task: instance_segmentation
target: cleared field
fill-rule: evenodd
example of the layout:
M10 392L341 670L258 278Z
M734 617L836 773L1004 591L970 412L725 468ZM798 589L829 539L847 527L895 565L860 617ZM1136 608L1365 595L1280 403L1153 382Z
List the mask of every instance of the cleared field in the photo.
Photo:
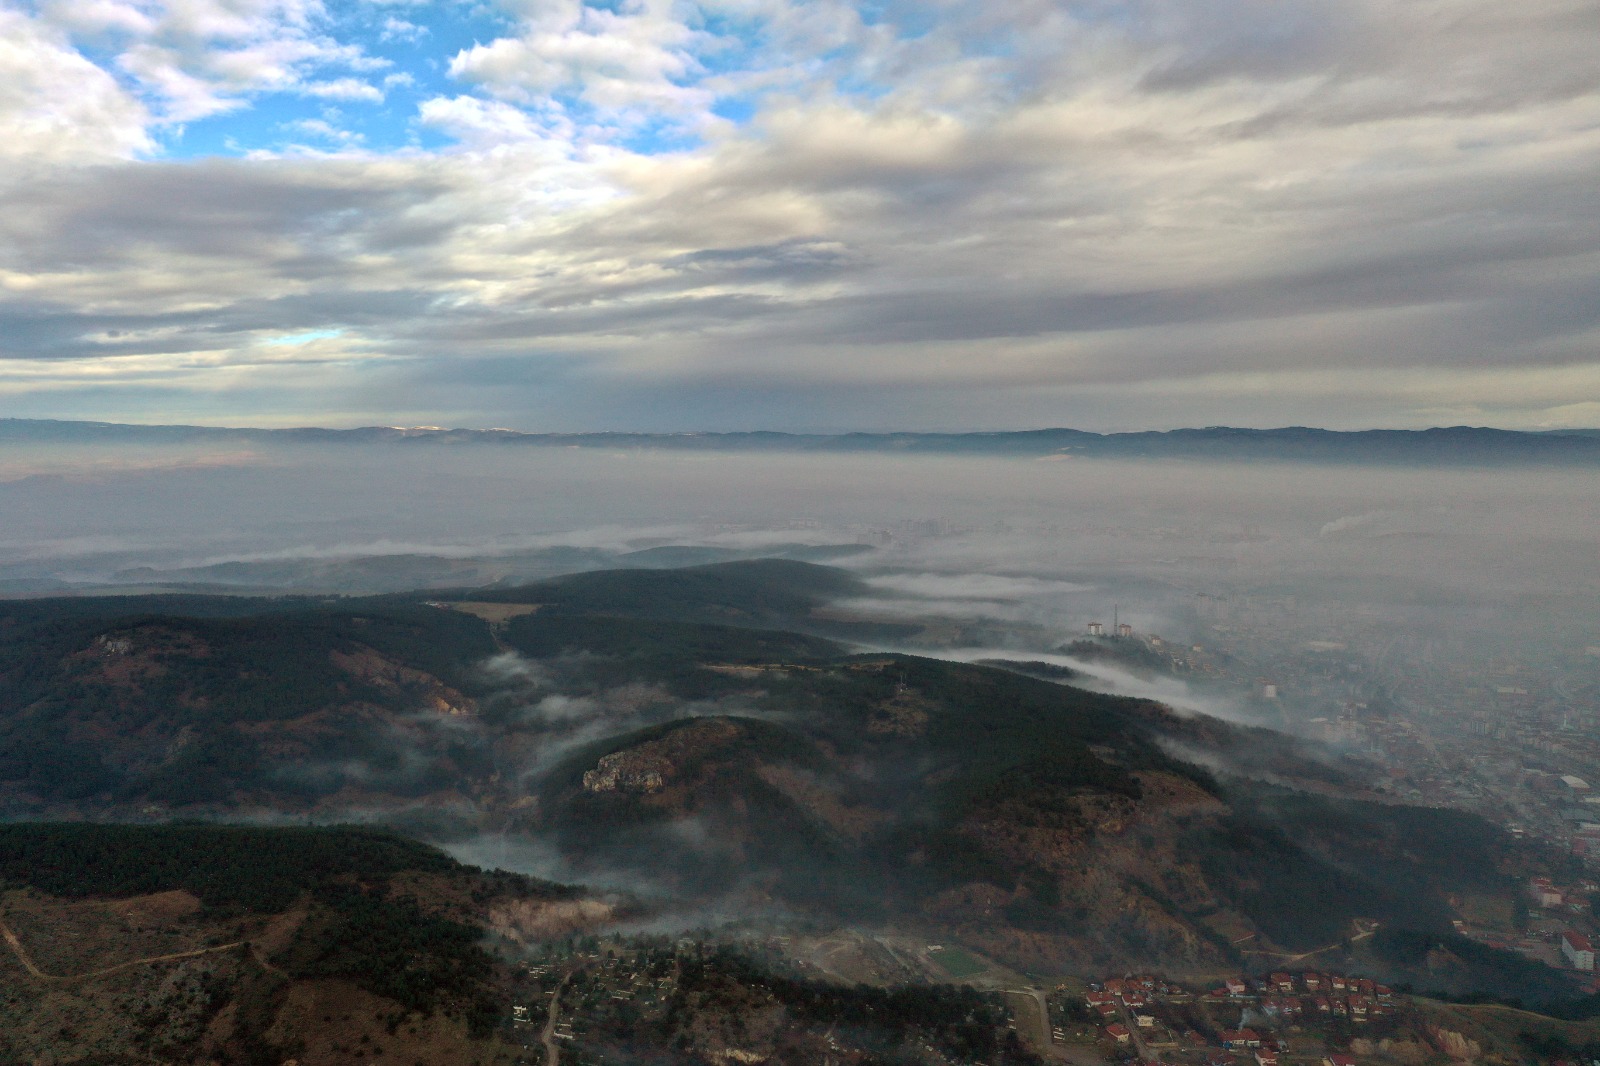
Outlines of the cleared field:
M452 609L478 617L492 624L499 624L524 615L532 614L538 611L542 605L534 604L499 603L473 601L452 602L448 606Z
M990 969L990 965L958 947L946 946L942 950L930 952L930 956L944 971L957 980L963 980L985 972Z

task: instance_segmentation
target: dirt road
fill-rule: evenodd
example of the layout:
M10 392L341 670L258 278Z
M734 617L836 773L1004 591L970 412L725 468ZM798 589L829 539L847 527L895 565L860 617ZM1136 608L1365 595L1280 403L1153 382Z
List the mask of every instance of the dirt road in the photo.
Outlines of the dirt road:
M555 1031L559 1018L560 995L573 976L569 972L560 982L552 995L546 1024L541 1035L541 1041L546 1051L546 1066L558 1066L560 1050L555 1037Z
M163 962L180 960L235 949L246 943L241 941L183 952L141 958L101 969L72 975L51 975L40 970L8 924L0 916L0 935L10 947L25 970L36 979L43 981L57 983L88 979L112 974L126 969Z

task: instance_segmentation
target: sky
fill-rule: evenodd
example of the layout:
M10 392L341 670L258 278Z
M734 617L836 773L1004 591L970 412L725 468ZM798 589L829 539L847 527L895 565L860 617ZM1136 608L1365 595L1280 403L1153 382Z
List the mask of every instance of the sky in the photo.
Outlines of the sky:
M1590 0L1065 0L836 2L832 0L0 0L0 416L256 426L414 424L553 430L1141 429L1196 425L1600 427L1600 5Z

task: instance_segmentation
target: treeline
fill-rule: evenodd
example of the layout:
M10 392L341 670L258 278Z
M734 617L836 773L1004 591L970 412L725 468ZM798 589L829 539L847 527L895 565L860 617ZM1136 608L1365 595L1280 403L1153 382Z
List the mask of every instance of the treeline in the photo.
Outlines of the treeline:
M302 925L292 944L274 961L294 977L342 979L398 1004L405 1010L427 1015L447 1006L463 1013L473 1037L488 1036L504 1013L505 998L496 981L494 960L482 946L483 931L475 926L427 912L412 897L393 898L335 883L318 886L314 897L323 907Z
M1289 792L1265 786L1233 782L1225 793L1234 811L1212 828L1195 827L1184 839L1184 850L1198 862L1212 886L1280 945L1298 950L1319 947L1350 936L1353 916L1377 920L1387 929L1425 939L1449 933L1454 912L1448 901L1451 894L1473 891L1508 893L1512 888L1503 867L1511 861L1510 838L1476 815L1453 811L1366 803Z
M521 616L506 623L504 642L528 657L546 659L577 651L588 655L562 665L563 681L580 689L599 690L637 681L661 685L682 698L707 698L750 687L751 680L706 669L706 664L799 662L813 663L840 655L843 649L830 641L793 633L696 622L678 622L607 616L540 612Z
M607 570L573 574L522 588L474 591L474 598L495 602L538 603L573 612L665 616L679 619L696 616L746 617L752 621L802 616L827 599L863 592L865 584L845 570L792 560L764 559L660 570Z
M807 1021L880 1031L887 1051L917 1035L930 1039L956 1060L1035 1066L1042 1062L1005 1031L1008 1015L998 996L963 986L911 984L885 988L864 985L844 986L774 973L735 948L723 947L703 956L681 956L676 1009L680 1012L690 1005L686 997L693 997L694 1008L739 1010L745 1003L745 990L764 991L796 1017Z
M1562 1018L1588 1018L1600 1012L1600 997L1575 997L1576 985L1570 975L1510 951L1498 949L1451 932L1422 933L1409 930L1383 928L1364 944L1365 951L1400 984L1415 985L1426 993L1461 1002L1495 1002L1528 1007Z
M308 891L322 890L344 879L377 880L407 871L466 874L475 872L431 847L379 830L355 827L252 827L209 825L142 826L81 823L0 823L0 881L67 898L124 897L174 890L189 891L208 906L271 913L281 912Z
M470 615L408 603L391 603L381 611L359 613L344 608L279 610L242 617L130 615L124 603L120 612L95 616L67 606L9 614L0 619L0 780L14 782L45 799L76 800L104 794L119 799L146 797L174 805L221 802L234 790L259 783L264 766L259 750L240 726L290 720L330 708L367 703L409 712L408 698L361 679L334 662L334 653L357 654L368 648L470 693L483 682L473 667L497 650L487 625ZM98 736L176 735L186 730L190 740L174 758L136 774L103 757Z

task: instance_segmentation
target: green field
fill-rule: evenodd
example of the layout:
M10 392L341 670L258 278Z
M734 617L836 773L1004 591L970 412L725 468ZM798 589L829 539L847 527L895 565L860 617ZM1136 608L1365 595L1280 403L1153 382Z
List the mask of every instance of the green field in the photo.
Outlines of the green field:
M931 952L930 956L952 977L958 980L962 980L978 975L990 969L990 965L960 948L948 946L939 951Z

